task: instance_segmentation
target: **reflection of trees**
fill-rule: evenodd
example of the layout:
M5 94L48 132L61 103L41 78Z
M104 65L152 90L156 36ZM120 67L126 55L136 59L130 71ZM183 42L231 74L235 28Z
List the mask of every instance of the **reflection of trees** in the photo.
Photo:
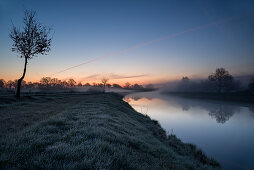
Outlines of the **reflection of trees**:
M137 96L132 96L132 99L135 101L137 101L142 98Z
M221 105L217 105L217 107L215 107L209 110L209 114L211 117L216 119L217 123L224 123L229 120L229 118L233 116L233 115L236 111L236 108L229 106Z
M125 97L126 102L127 101L131 101L129 100L131 99L135 101L137 101L143 98L145 99L152 100L153 98L154 97L149 97L135 96L127 96L129 97Z
M129 97L125 97L124 100L129 103L131 100L138 101L140 98L141 100L141 97L135 96L127 96Z
M215 119L217 123L224 123L230 119L234 114L240 111L240 108L238 104L233 104L235 105L225 102L221 101L213 102L209 100L198 100L186 99L178 97L166 96L168 97L162 98L165 96L159 96L158 98L168 102L170 106L171 105L182 108L183 111L188 111L192 109L193 108L198 108L206 110L211 118ZM125 97L125 101L129 101L130 99L136 101L144 98L150 100L150 98L153 99L153 97L156 98L156 96L148 96L150 97L139 95L141 96L131 96ZM254 104L251 111L252 113L253 111L253 118L254 116ZM196 111L194 112L190 111L190 113L195 113ZM146 109L141 109L144 110Z
M177 102L178 105L180 105L183 111L187 111L192 108L194 107L198 107L207 110L209 115L210 116L215 119L216 119L217 123L224 123L230 119L235 113L239 111L240 108L237 106L231 105L224 103L217 104L217 103L208 102L196 100L188 100L176 98L174 98L174 102ZM254 111L254 106L253 108L253 113ZM254 113L253 116L254 118Z

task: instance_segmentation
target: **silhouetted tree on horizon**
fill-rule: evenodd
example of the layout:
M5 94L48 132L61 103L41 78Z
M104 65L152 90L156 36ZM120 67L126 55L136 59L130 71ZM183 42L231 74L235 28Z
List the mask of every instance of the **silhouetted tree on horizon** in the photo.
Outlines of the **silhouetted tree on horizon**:
M50 83L51 79L50 77L42 77L40 81L41 85L46 86L44 87L48 87Z
M0 79L0 88L3 88L5 83L6 82L2 79Z
M106 85L109 80L108 78L103 78L101 81L103 85L103 90L105 93Z
M83 85L86 87L90 87L92 85L88 83L87 83Z
M150 89L155 89L155 86L152 84L147 84L145 87L145 88Z
M13 41L13 46L12 51L19 53L21 58L24 58L25 60L24 70L22 75L20 79L18 79L17 86L16 97L19 98L20 96L21 83L25 76L27 67L28 60L39 54L46 55L50 50L50 49L52 38L49 38L50 31L51 30L46 27L41 25L35 18L36 12L32 10L28 11L29 10L25 10L25 15L23 19L24 26L22 31L18 28L13 25L12 29L11 30L10 37Z
M182 79L182 81L189 81L190 80L188 76L183 76Z
M11 80L9 80L9 82L8 80L6 84L7 88L11 89L14 85L14 82Z
M132 86L131 85L129 82L126 82L124 88L128 89Z
M71 78L71 79L68 80L68 83L70 87L72 87L76 85L76 81L75 80Z
M214 83L217 89L217 92L220 93L224 90L229 90L229 89L233 84L233 80L234 82L233 76L229 74L229 72L224 68L217 68L215 72L215 73L212 74L208 76L208 79L209 81Z
M77 85L77 86L82 87L82 83L80 81Z
M123 88L118 84L115 83L111 86L114 88Z
M137 90L143 89L143 86L136 83L132 86L132 89Z

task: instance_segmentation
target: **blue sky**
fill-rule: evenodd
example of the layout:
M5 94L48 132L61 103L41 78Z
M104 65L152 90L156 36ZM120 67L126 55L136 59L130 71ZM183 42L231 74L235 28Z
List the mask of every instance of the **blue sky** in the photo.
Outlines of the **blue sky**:
M41 77L51 75L59 71L87 61L161 37L180 32L227 18L234 17L232 20L205 28L183 34L138 48L127 51L118 55L112 56L54 75L62 80L72 77L78 81L98 81L102 77L108 77L113 79L114 75L134 78L112 80L120 83L124 82L155 83L177 79L185 75L195 78L205 77L219 67L226 67L233 75L254 74L254 68L254 30L254 1L218 0L209 1L205 0L183 1L155 1L141 0L119 1L60 1L14 0L0 0L0 78L9 79L18 79L22 73L24 61L11 51L12 42L8 35L11 28L11 22L22 28L22 19L25 9L32 9L37 11L37 18L43 24L54 28L54 35L51 53L45 56L40 55L29 61L28 70L25 80L30 81L38 81ZM88 77L94 77L94 79L85 79ZM134 77L142 74L142 77Z

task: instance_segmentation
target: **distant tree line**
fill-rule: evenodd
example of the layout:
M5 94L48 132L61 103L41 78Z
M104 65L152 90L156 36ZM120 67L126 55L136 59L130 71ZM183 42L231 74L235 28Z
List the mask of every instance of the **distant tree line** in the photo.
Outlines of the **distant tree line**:
M114 83L112 84L108 83L108 79L102 79L102 83L95 83L95 82L91 84L89 83L84 83L82 84L81 82L77 83L74 79L71 78L67 80L61 80L56 78L46 77L42 77L39 82L27 82L24 80L23 79L21 85L24 89L43 88L64 88L83 87L94 87L101 88L105 91L106 88L115 88L133 90L153 90L156 88L151 84L145 86L145 87L136 83L134 84L133 85L127 82L124 86ZM11 81L13 80L6 81L2 79L0 79L0 88L4 89L15 90L17 87L17 80Z
M248 86L248 89L244 89L242 86L240 81L236 81L234 78L226 69L222 68L217 68L215 72L208 76L207 80L202 80L198 82L196 81L191 81L188 77L184 76L181 81L177 84L176 89L176 91L183 92L206 92L221 93L234 92L246 90L251 93L254 94L254 78L250 79Z

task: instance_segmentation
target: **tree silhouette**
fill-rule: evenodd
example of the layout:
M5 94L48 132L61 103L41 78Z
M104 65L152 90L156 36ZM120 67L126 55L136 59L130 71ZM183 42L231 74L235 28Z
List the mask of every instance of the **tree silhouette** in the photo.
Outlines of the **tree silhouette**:
M208 76L208 79L209 81L214 83L216 87L218 93L220 93L224 90L229 90L233 84L233 76L229 74L229 72L223 68L217 68L215 73L212 73L214 74Z
M111 86L113 86L113 88L123 88L118 84L115 83Z
M128 89L132 86L131 85L129 82L126 82L124 88Z
M68 83L70 87L71 87L75 86L76 82L75 80L71 78L71 79L68 80Z
M51 79L50 77L43 77L42 79L41 77L40 83L45 87L49 87L49 86Z
M5 83L6 82L2 79L0 79L0 88L3 88Z
M65 80L63 81L61 81L60 86L63 87L68 87L69 86L67 81Z
M47 27L43 26L37 21L35 17L36 13L35 11L31 10L30 11L26 10L25 15L23 19L24 26L22 31L18 28L13 25L9 36L13 41L13 46L12 51L16 52L21 55L20 56L20 57L25 59L24 71L20 79L18 80L17 85L16 97L19 98L20 96L21 83L24 78L25 77L28 60L39 54L46 55L50 50L50 49L52 38L49 38L50 31Z
M136 83L132 86L132 89L137 90L143 89L143 86Z
M182 81L189 81L190 80L188 76L183 76L182 79Z
M50 81L50 86L52 87L56 87L60 85L61 84L61 80L59 80L56 78L52 78Z
M14 85L14 82L10 80L6 83L7 88L11 89Z
M83 86L88 87L92 86L90 85L92 84L87 83Z
M82 87L82 83L80 81L77 86Z
M103 91L105 92L106 85L109 80L108 78L103 78L101 81L103 85Z

